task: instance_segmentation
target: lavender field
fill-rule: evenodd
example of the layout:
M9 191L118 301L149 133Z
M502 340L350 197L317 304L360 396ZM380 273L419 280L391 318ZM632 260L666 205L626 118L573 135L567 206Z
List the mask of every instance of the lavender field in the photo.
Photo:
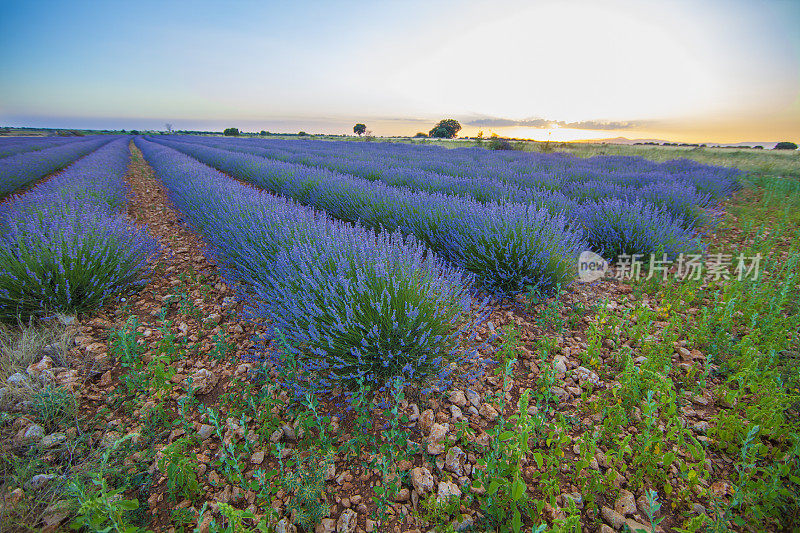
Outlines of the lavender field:
M0 140L0 318L22 329L23 337L3 329L2 445L8 453L1 481L8 497L0 515L15 531L68 524L85 531L166 531L178 526L199 531L698 531L751 530L759 522L776 531L795 519L800 441L795 427L799 384L796 352L798 252L798 181L682 159L657 162L634 156L591 156L376 142L246 139L181 135ZM578 260L590 251L610 269L587 282ZM684 276L689 264L705 266L705 275Z

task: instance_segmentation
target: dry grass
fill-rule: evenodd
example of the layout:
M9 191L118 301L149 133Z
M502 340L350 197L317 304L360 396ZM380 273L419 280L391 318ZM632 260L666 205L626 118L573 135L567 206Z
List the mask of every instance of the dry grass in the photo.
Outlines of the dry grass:
M0 399L0 410L13 410L16 403L30 399L38 390L38 382L31 378L27 385L15 385L7 382L9 377L18 372L27 376L26 369L30 365L38 362L46 355L53 359L53 367L67 367L66 354L71 344L74 333L59 322L49 324L39 323L7 325L0 324L0 383L6 388Z

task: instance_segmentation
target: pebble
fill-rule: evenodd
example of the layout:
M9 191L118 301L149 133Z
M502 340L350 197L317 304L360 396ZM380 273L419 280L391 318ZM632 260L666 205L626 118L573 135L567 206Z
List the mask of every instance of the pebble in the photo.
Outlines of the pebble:
M629 515L634 513L637 511L637 507L634 496L629 490L622 489L615 503L614 510L621 515Z
M67 440L67 436L63 433L54 433L43 437L39 444L43 448L50 448L55 446Z
M480 395L476 392L472 390L466 390L466 397L472 405L474 407L477 409L479 408L481 403L481 399Z
M336 524L336 533L351 533L355 532L357 525L357 513L351 509L345 509L341 514Z
M55 474L37 474L31 478L31 479L24 483L24 490L35 490L40 488L44 486L57 477Z
M431 472L425 467L416 467L411 470L410 476L412 485L417 493L420 495L424 495L433 490L434 481Z
M45 431L43 427L37 424L32 424L24 431L23 438L28 441L38 441L42 439L45 435Z
M213 433L214 429L211 425L205 424L201 424L198 430L198 434L201 440L205 440L209 438Z
M19 372L16 372L7 378L7 383L16 386L29 386L30 382L29 377Z

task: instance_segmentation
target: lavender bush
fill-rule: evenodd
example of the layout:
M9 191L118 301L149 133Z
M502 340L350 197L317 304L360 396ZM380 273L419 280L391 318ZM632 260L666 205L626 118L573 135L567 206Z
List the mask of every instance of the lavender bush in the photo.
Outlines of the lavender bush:
M558 285L564 286L572 279L575 259L583 245L579 232L572 230L563 216L553 216L549 210L518 204L482 203L474 200L395 187L326 170L193 144L159 140L158 143L173 147L233 176L270 191L318 208L339 219L389 231L399 230L424 242L440 255L454 264L473 272L484 289L499 294L512 294L528 290L531 286L546 291Z
M33 188L25 194L9 198L0 207L0 319L46 315L55 311L69 313L83 312L101 306L107 298L141 285L147 270L147 262L158 250L158 245L144 229L133 226L116 209L124 201L126 189L122 179L127 167L128 153L126 140L116 140L77 162L51 180Z
M586 232L586 237L591 249L597 251L605 258L613 261L621 254L653 254L660 257L664 254L673 259L681 253L694 253L700 249L700 241L682 220L678 220L666 209L639 200L632 202L616 199L603 199L585 205L581 216Z
M271 324L268 338L281 334L288 340L289 351L301 368L294 385L298 394L342 387L352 390L359 379L385 383L398 377L423 386L442 384L451 369L447 363L463 357L457 339L475 329L470 291L474 281L469 274L442 261L414 239L397 233L378 232L332 219L324 213L246 186L175 150L138 138L136 142L167 188L173 204L210 245L210 253L231 283L237 286L250 305L252 315Z
M103 137L77 142L69 143L36 151L21 153L0 159L0 199L12 193L21 187L31 184L47 175L65 167L77 159L95 150L114 139L113 137Z
M20 153L34 151L75 142L79 140L87 140L83 137L74 138L47 137L13 137L9 138L0 138L0 158L6 157Z

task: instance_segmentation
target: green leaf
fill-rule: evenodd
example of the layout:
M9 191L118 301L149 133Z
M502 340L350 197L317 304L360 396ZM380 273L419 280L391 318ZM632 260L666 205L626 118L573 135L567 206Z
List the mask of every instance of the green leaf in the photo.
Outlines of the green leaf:
M512 439L515 435L516 434L512 431L505 431L499 435L499 440L507 440Z
M119 508L126 511L130 511L135 510L139 508L139 504L138 500L124 500L119 503Z
M515 533L519 533L521 531L522 525L521 512L517 509L515 509L511 525Z
M664 454L662 459L664 464L664 468L669 468L671 464L672 464L676 457L674 453L670 452L669 452L665 454Z
M514 501L518 501L524 495L526 488L525 483L521 479L517 479L513 482L512 487L511 494Z
M538 468L542 468L543 462L543 458L541 454L542 453L536 452L532 454L533 458L536 463Z

